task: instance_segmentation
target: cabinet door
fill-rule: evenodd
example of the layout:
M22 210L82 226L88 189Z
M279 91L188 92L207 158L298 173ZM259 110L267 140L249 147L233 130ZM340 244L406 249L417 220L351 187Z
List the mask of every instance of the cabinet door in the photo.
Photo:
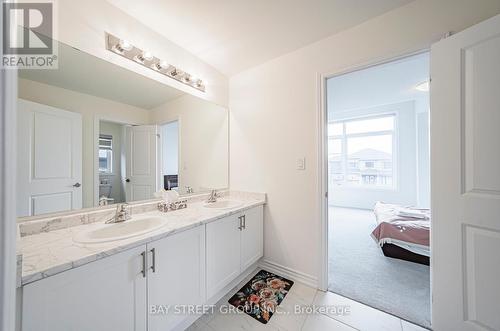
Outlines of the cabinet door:
M146 278L142 275L143 261L141 253L145 251L144 246L114 255L24 286L23 291L22 316L22 331L67 331L92 330L96 331L115 330L123 330L146 331Z
M241 233L241 271L245 270L263 256L263 206L258 206L242 213L244 227Z
M239 275L240 271L240 235L239 222L238 217L234 215L206 224L207 271L207 298L209 299L221 290Z
M205 300L205 230L202 225L195 228L165 238L148 245L148 251L151 259L148 277L148 305L149 309L148 326L149 331L166 331L174 328L185 319L193 314L186 313L181 309L185 305L202 305Z

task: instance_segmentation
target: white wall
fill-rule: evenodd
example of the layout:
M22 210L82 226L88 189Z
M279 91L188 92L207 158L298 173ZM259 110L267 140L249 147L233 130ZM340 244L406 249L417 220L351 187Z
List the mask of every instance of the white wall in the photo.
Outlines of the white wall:
M179 119L180 148L179 188L183 193L186 185L193 188L195 192L204 191L211 188L228 188L228 168L229 164L228 147L229 131L228 124L228 112L225 108L189 95L184 95L152 110L151 115L151 123L162 124Z
M395 134L397 143L393 151L397 161L393 166L396 176L396 184L394 189L360 188L345 186L334 186L329 188L329 201L332 205L337 206L367 209L373 209L374 204L378 201L407 205L417 205L417 142L415 105L414 100L405 102L365 109L340 112L334 112L333 120L344 120L358 117L369 116L374 116L382 114L396 114L396 123Z
M148 124L150 121L150 115L148 111L143 109L97 97L64 89L24 79L19 79L18 94L20 98L39 103L70 111L77 112L82 114L82 130L83 154L82 177L83 208L94 207L94 120L96 116L112 121L131 124Z
M112 174L99 174L99 178L108 179L110 184L112 185L110 197L114 199L114 203L123 202L125 201L125 197L121 171L122 167L121 163L122 155L122 148L123 140L122 138L124 130L124 125L107 121L100 121L99 126L100 135L101 134L111 135L113 137L112 148Z
M57 10L58 14L55 20L58 31L57 39L69 45L143 75L159 81L185 92L224 106L228 105L228 79L222 74L190 53L145 26L134 18L129 16L106 1L100 0L86 0L84 1L57 1ZM137 46L150 51L155 55L204 80L206 87L205 94L192 88L119 56L105 49L105 31L125 39Z
M179 159L178 155L179 151L178 149L179 143L179 125L178 121L174 121L161 126L162 148L162 175L174 175L178 174L178 169Z
M410 4L375 18L355 27L263 64L232 77L230 81L230 157L230 181L232 189L267 192L268 203L265 209L265 259L299 273L313 281L319 277L319 249L320 235L319 198L317 193L318 167L318 75L322 73L334 74L349 68L425 49L449 31L459 31L494 15L500 12L500 1L494 0L416 0ZM306 156L306 171L296 170L296 159Z

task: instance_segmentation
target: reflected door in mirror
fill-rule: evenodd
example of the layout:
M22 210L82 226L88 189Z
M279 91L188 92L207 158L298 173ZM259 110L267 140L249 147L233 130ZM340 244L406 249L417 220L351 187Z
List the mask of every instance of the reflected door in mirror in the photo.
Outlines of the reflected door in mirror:
M17 180L18 186L17 191L18 199L17 204L18 216L30 216L82 208L82 119L80 114L66 111L52 107L20 99L18 105L18 131Z
M130 126L126 128L126 163L125 184L126 202L133 201L144 200L153 198L153 195L156 190L157 178L157 142L158 138L157 133L157 129L155 125L141 125L139 126Z

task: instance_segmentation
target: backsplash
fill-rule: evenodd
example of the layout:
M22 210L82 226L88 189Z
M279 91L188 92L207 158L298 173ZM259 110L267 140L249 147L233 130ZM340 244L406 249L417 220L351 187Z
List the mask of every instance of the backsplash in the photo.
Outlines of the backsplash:
M115 215L116 205L112 205L105 207L79 210L62 214L50 215L42 215L39 217L30 217L18 219L19 232L21 237L67 228L80 225L98 222L105 222ZM130 203L130 211L131 215L149 212L157 210L157 206L160 200L158 199L135 203ZM243 197L265 197L266 194L235 191L227 191L219 191L222 197L229 195L234 198ZM208 193L201 194L182 197L188 200L188 208L190 203L199 202L207 200Z

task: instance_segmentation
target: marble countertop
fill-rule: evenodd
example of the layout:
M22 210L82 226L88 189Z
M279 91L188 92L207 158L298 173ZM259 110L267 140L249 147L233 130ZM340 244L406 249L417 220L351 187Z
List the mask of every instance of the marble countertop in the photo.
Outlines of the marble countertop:
M245 210L265 203L265 194L247 194L227 197L223 199L233 199L243 202L242 206L232 209L213 209L204 207L204 202L196 202L188 203L188 208L164 213L158 211L136 214L142 216L148 215L162 217L166 224L159 229L142 235L126 239L103 243L81 244L73 241L73 237L79 233L112 225L101 222L81 225L22 237L19 241L19 248L18 253L22 254L22 267L20 284L24 285L103 258L168 236L227 216L239 213Z

